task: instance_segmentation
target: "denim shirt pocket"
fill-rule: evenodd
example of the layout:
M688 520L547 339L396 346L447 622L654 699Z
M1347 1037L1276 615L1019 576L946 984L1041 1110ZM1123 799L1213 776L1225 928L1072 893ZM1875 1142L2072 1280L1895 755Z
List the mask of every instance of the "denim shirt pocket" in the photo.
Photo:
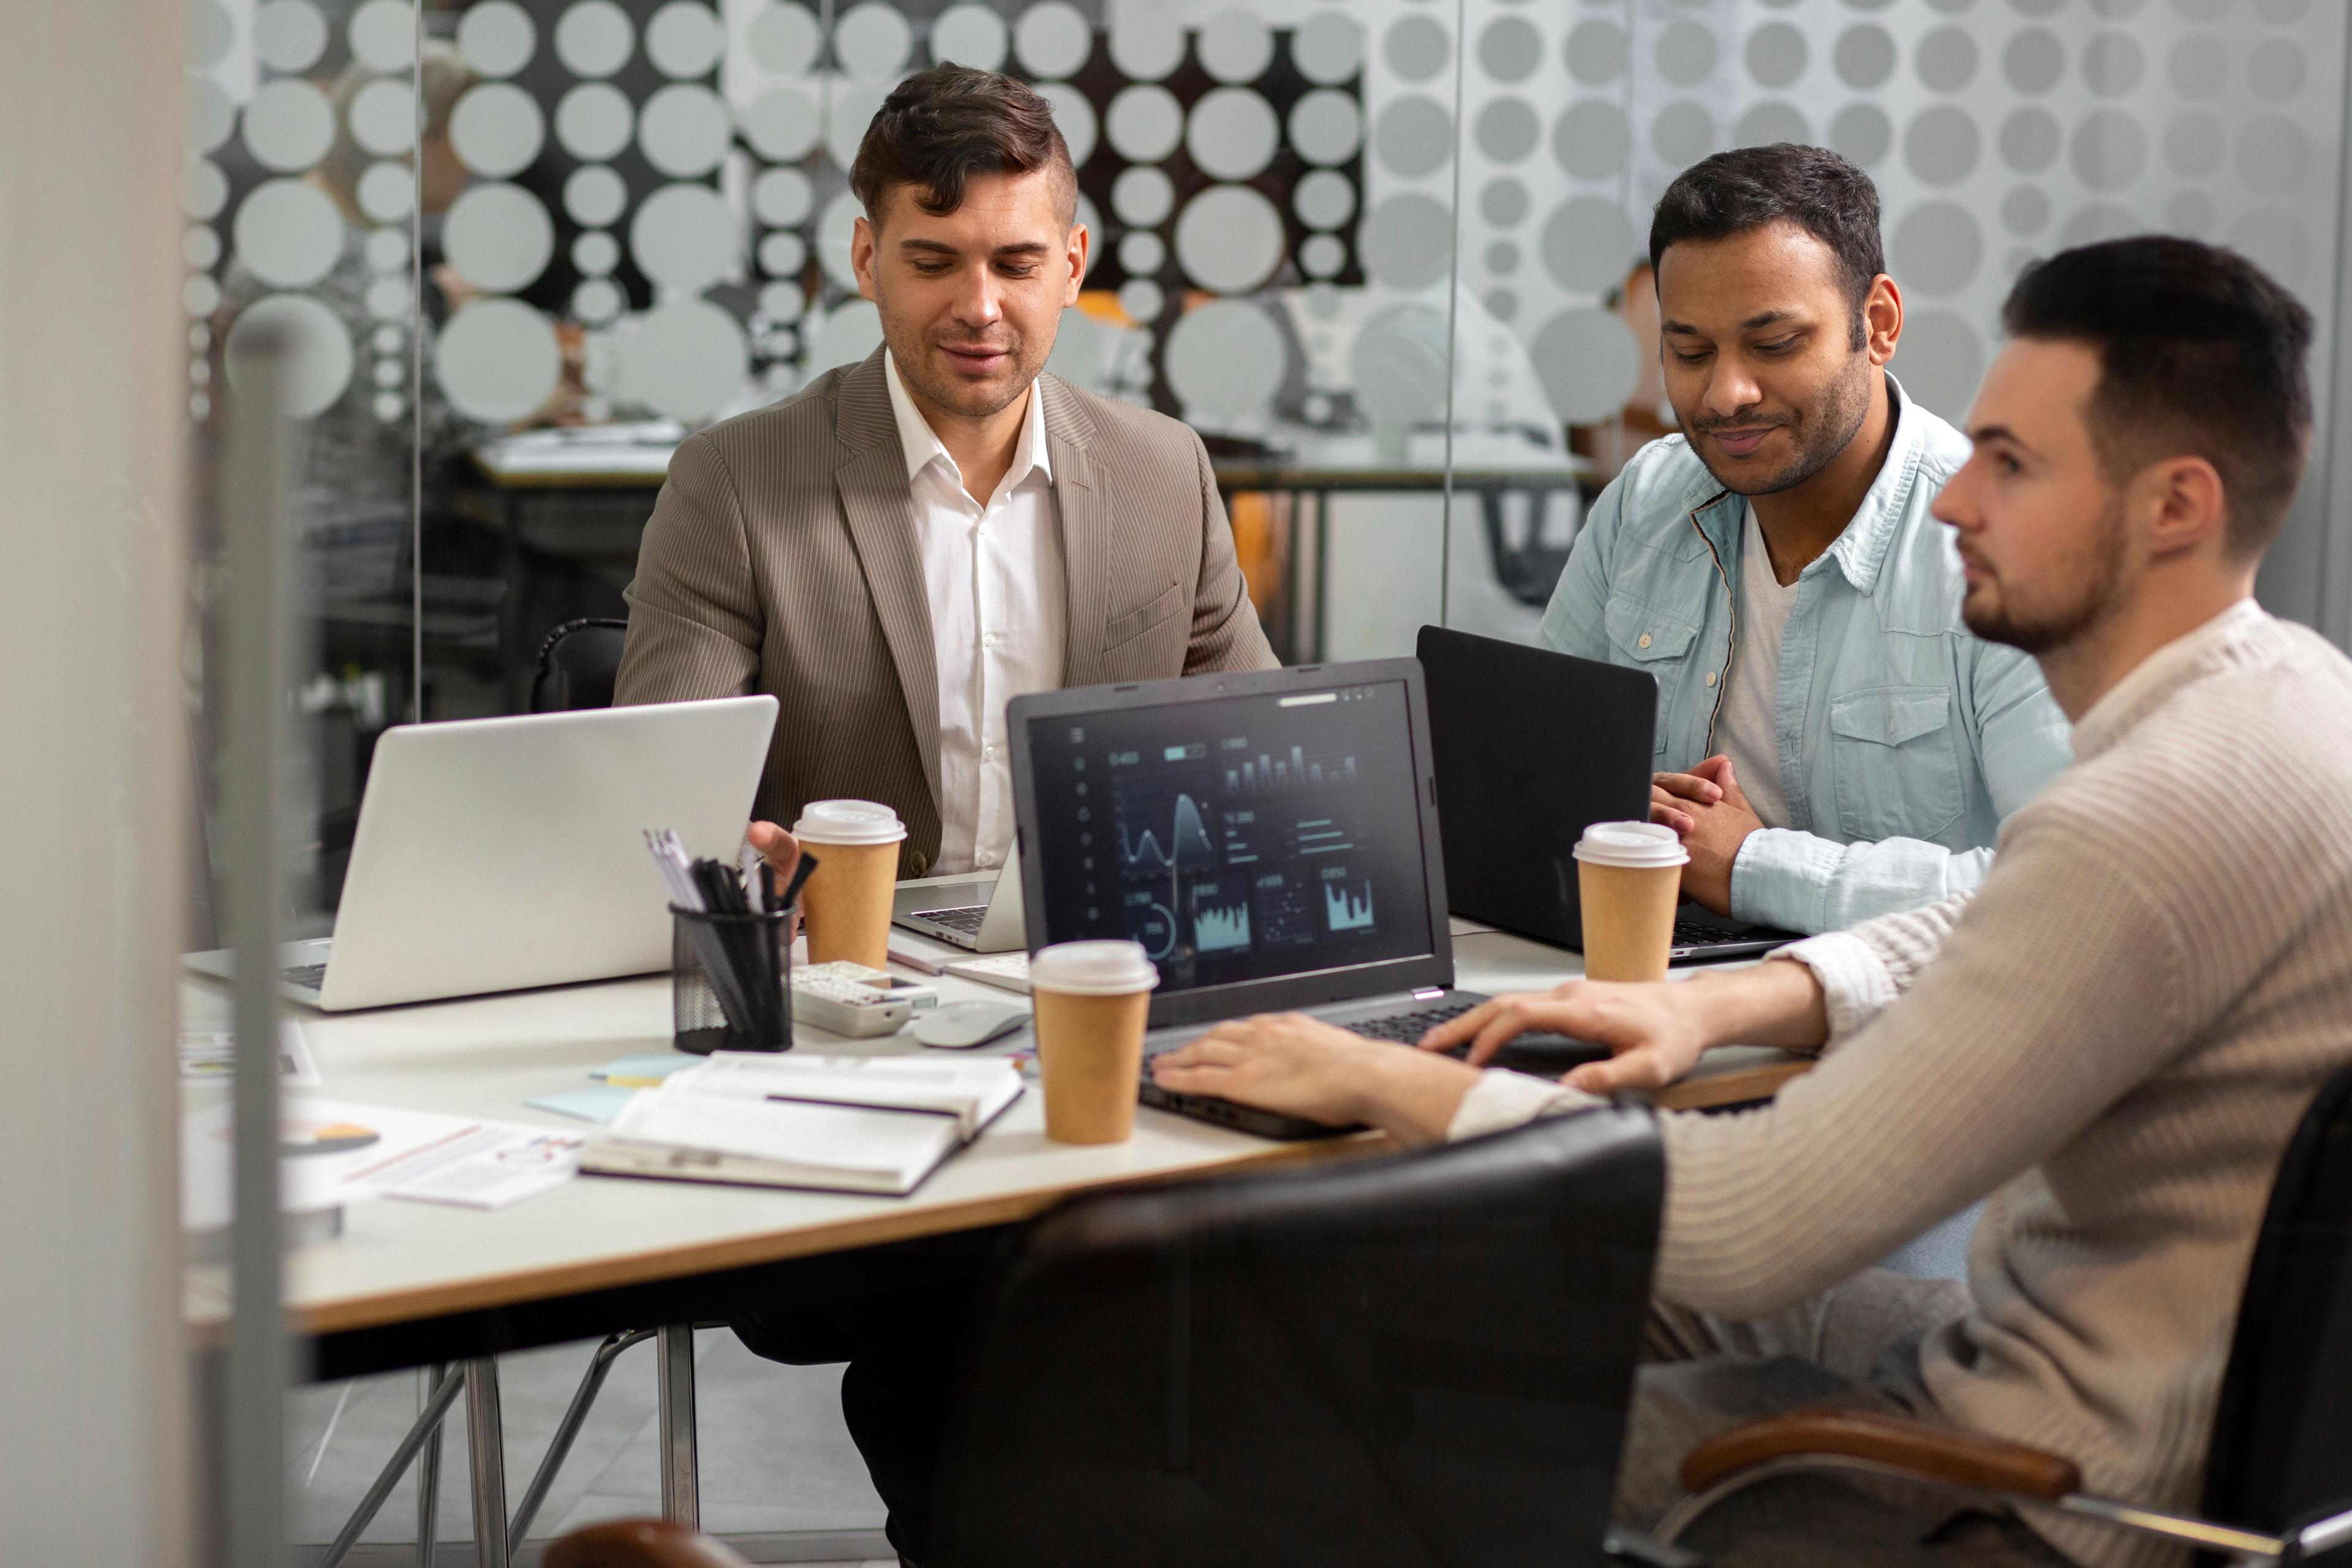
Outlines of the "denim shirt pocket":
M1965 806L1964 782L1952 738L1950 692L1941 686L1891 686L1859 689L1832 699L1829 709L1840 829L1851 841L1872 842L1892 837L1932 839L1958 819Z
M1628 595L1613 595L1605 606L1605 626L1612 662L1648 671L1659 680L1662 710L1655 727L1654 752L1664 752L1670 740L1668 715L1678 696L1681 669L1698 635L1697 626L1662 613L1647 602Z

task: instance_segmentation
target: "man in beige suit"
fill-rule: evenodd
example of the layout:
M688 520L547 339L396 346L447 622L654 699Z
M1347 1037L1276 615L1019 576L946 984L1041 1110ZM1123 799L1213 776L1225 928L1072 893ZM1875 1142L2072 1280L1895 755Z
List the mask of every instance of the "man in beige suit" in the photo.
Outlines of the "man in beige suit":
M782 829L808 800L848 796L890 804L908 824L902 876L994 869L1005 863L1013 825L1004 704L1024 691L1272 666L1202 441L1182 424L1042 375L1063 310L1076 302L1090 237L1075 221L1076 178L1046 101L1012 78L941 65L902 82L874 118L851 174L868 216L856 221L852 255L862 294L877 305L887 345L858 364L829 372L792 400L718 425L681 444L644 536L615 700L625 704L772 692L782 710L755 810L754 842L780 860L793 852Z
M1101 399L1041 371L1084 274L1090 237L1075 223L1076 177L1045 100L1011 78L942 65L900 83L873 119L850 175L867 216L856 221L852 254L862 293L877 306L887 347L858 364L829 373L789 402L718 425L680 445L644 539L615 700L643 703L769 691L782 706L751 837L772 859L788 866L797 848L782 828L808 800L845 796L887 802L908 822L901 875L952 874L1003 867L1013 835L1005 702L1024 691L1272 666L1203 448L1190 429L1157 414ZM759 1353L794 1363L852 1362L842 1386L845 1414L892 1510L893 1542L919 1553L928 1523L925 1474L939 1436L925 1398L993 1236L985 1232L809 1260L772 1278L764 1303L736 1328Z

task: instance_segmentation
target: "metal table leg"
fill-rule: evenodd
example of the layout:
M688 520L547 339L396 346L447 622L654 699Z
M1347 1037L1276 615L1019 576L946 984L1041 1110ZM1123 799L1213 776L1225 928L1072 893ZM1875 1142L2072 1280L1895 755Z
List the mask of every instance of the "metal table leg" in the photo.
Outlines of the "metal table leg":
M502 1425L496 1361L490 1356L467 1361L465 1373L473 1515L478 1565L481 1568L510 1568L505 1484Z
M438 1487L442 1446L440 1422L436 1420L420 1450L417 1477L417 1522L415 1557L416 1568L434 1568L437 1547L438 1510ZM446 1410L445 1387L456 1374L446 1363L436 1363L430 1367L431 1402L437 1402Z
M610 1334L592 1355L590 1365L512 1519L509 1534L509 1542L520 1544L529 1540L529 1530L577 1437L615 1359L623 1351L655 1335L653 1330L636 1330Z
M457 1393L468 1381L461 1374L446 1376L436 1383L423 1412L395 1450L320 1562L320 1568L334 1568L344 1560L412 1460L431 1441L436 1451L438 1426Z
M662 1507L664 1519L694 1529L700 1528L695 1394L694 1326L690 1321L666 1325L658 1330L658 1417L660 1429Z

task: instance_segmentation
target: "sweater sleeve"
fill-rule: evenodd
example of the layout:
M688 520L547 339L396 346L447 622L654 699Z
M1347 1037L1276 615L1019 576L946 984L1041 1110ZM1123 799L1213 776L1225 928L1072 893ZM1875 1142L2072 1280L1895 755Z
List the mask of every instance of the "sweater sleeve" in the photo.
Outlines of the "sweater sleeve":
M1768 1106L1735 1115L1662 1117L1670 1180L1655 1287L1664 1300L1741 1319L1772 1311L1828 1287L2048 1156L2156 1069L2203 1025L2182 1003L2177 978L2185 944L2146 868L2063 813L2020 816L1984 889L1972 900L1874 922L1835 941L1789 951L1847 999L1849 1038Z

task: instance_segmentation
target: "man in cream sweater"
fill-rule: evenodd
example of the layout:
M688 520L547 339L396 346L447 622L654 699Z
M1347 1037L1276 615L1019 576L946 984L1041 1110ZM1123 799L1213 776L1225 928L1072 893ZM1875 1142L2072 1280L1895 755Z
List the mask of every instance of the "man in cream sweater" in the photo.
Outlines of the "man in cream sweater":
M1158 1062L1162 1083L1433 1141L1592 1105L1594 1093L1672 1080L1710 1046L1739 1040L1821 1053L1820 1065L1763 1110L1660 1119L1669 1173L1652 1326L1618 1489L1621 1518L1645 1526L1680 1497L1675 1467L1696 1439L1749 1418L1824 1403L1898 1414L2058 1451L2080 1463L2087 1489L2171 1510L2193 1510L2242 1280L2279 1157L2309 1100L2352 1050L2352 660L2252 603L2253 574L2300 482L2311 429L2308 314L2243 258L2183 240L2139 237L2066 252L2024 273L2005 307L2011 342L1986 377L1969 420L1975 451L1936 503L1967 567L1964 617L1978 635L2032 652L2073 726L2076 763L2010 820L1978 892L1799 944L1755 968L1647 987L1573 983L1547 996L1504 998L1433 1034L1432 1048L1473 1042L1475 1061L1522 1029L1549 1028L1608 1042L1619 1054L1556 1084L1363 1040L1302 1018L1236 1022ZM1813 1479L1760 1486L1711 1514L1695 1545L1717 1563L2186 1563L2184 1550L2069 1515L1991 1513L1949 1499ZM1899 1242L1988 1194L1966 1283L1904 1279L1866 1268Z

